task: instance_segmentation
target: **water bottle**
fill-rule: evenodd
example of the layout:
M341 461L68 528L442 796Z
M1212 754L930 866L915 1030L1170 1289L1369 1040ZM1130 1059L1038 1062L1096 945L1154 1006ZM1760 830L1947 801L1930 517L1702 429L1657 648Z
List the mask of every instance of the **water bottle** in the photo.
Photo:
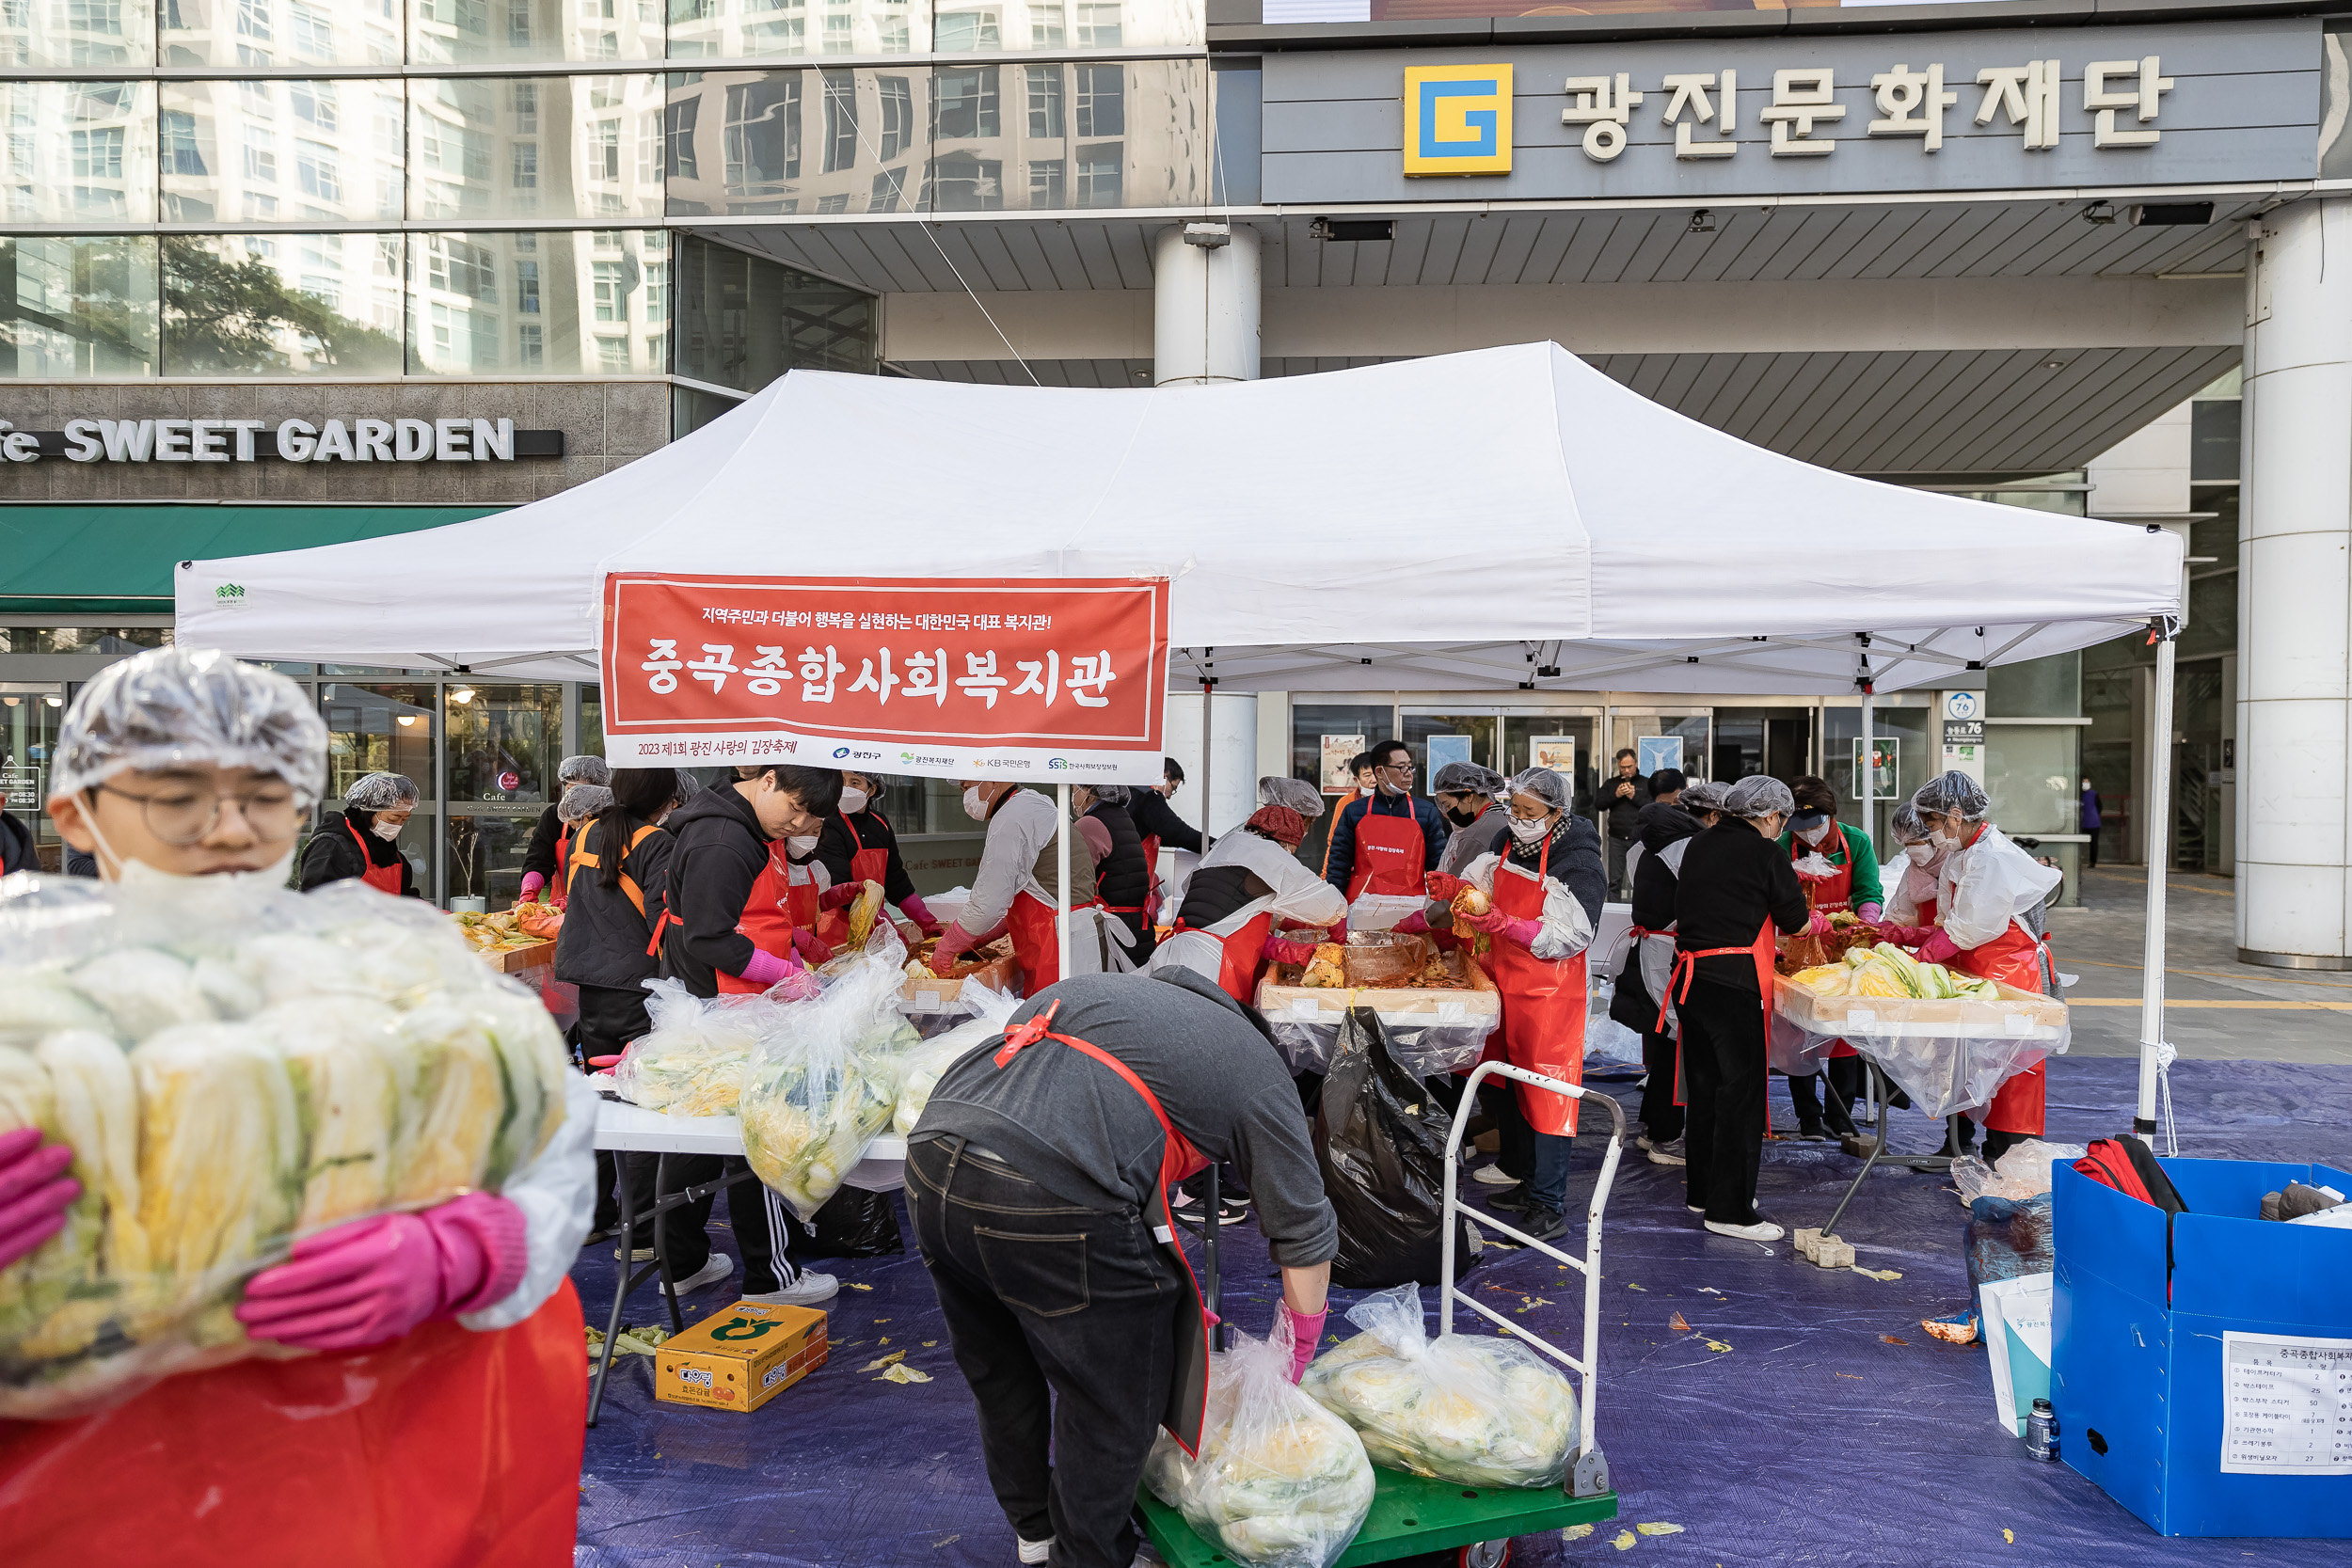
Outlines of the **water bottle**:
M2059 1424L2049 1400L2038 1397L2033 1401L2026 1426L2026 1439L2029 1456L2039 1461L2055 1462L2058 1460L2060 1448Z

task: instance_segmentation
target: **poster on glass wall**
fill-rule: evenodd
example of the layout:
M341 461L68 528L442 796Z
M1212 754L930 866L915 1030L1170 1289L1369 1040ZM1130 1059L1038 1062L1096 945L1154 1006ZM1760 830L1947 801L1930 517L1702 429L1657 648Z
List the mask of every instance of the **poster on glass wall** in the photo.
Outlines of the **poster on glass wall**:
M1428 776L1433 779L1439 768L1452 762L1469 763L1472 761L1473 736L1468 735L1446 734L1429 736L1426 741Z
M1576 777L1576 739L1572 736L1531 736L1532 765L1552 770L1569 781L1572 786Z
M1678 735L1663 736L1645 736L1636 737L1637 767L1640 773L1646 777L1663 768L1682 769L1684 738Z
M993 778L1041 783L1157 783L1161 777L1164 699L1168 677L1168 579L799 578L630 572L607 574L598 631L607 755L614 764L702 766L771 762L951 779Z
M1351 760L1364 752L1367 744L1365 736L1359 735L1324 735L1320 736L1321 790L1324 794L1335 796L1347 794L1355 787L1355 779L1348 766Z

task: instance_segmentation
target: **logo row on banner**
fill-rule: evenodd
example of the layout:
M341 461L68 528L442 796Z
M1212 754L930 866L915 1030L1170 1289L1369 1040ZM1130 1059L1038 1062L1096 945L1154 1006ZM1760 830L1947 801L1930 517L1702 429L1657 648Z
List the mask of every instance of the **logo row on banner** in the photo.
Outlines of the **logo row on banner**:
M607 756L616 764L693 766L781 763L940 778L994 778L1054 783L1152 783L1160 777L1168 640L1167 579L1033 579L800 578L646 573L608 574L599 633Z

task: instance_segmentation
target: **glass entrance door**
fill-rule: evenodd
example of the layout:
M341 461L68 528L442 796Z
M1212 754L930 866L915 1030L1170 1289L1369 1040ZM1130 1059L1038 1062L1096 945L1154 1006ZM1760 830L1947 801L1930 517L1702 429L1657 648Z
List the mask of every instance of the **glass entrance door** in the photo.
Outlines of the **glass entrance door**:
M1616 772L1618 752L1634 752L1636 772L1645 778L1662 768L1676 768L1693 780L1720 778L1713 766L1713 711L1704 708L1672 710L1618 710L1613 715L1611 756L1600 760L1604 773Z
M417 785L421 799L397 841L400 850L417 868L417 886L430 895L435 888L434 853L439 839L438 769L436 764L437 694L432 683L369 684L320 683L320 708L329 733L326 796L320 804L323 818L340 809L342 795L358 778L377 771L404 774Z
M1589 815L1596 780L1594 752L1600 719L1590 709L1507 715L1502 721L1502 748L1498 768L1506 778L1538 763L1571 775L1574 809L1579 815Z
M1436 770L1449 761L1462 761L1498 769L1497 751L1500 739L1501 721L1497 714L1473 712L1448 714L1408 707L1402 710L1402 738L1411 750L1416 767L1415 790L1424 795L1433 791Z

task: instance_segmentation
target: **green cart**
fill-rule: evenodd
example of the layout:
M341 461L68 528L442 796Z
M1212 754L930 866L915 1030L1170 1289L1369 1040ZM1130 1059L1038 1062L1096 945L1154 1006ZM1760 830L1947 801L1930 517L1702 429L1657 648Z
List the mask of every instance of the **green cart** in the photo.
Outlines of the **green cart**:
M1625 1114L1613 1098L1500 1062L1486 1062L1470 1074L1449 1137L1444 1217L1440 1333L1450 1332L1457 1301L1569 1370L1575 1376L1580 1405L1578 1445L1563 1487L1526 1489L1473 1487L1378 1468L1374 1501L1365 1523L1334 1568L1356 1568L1443 1551L1455 1551L1460 1568L1499 1568L1508 1560L1511 1538L1615 1518L1618 1505L1595 1433L1602 1217L1625 1144ZM1480 1084L1496 1076L1559 1092L1607 1109L1612 1121L1612 1137L1588 1206L1586 1244L1581 1258L1560 1250L1459 1201L1460 1148ZM1454 1283L1454 1215L1460 1216L1581 1273L1584 1285L1581 1355L1573 1357L1497 1313ZM1180 1513L1139 1487L1138 1503L1152 1546L1170 1568L1244 1568L1191 1528ZM1206 1292L1213 1311L1221 1298L1216 1235L1216 1199L1211 1190L1203 1229Z

